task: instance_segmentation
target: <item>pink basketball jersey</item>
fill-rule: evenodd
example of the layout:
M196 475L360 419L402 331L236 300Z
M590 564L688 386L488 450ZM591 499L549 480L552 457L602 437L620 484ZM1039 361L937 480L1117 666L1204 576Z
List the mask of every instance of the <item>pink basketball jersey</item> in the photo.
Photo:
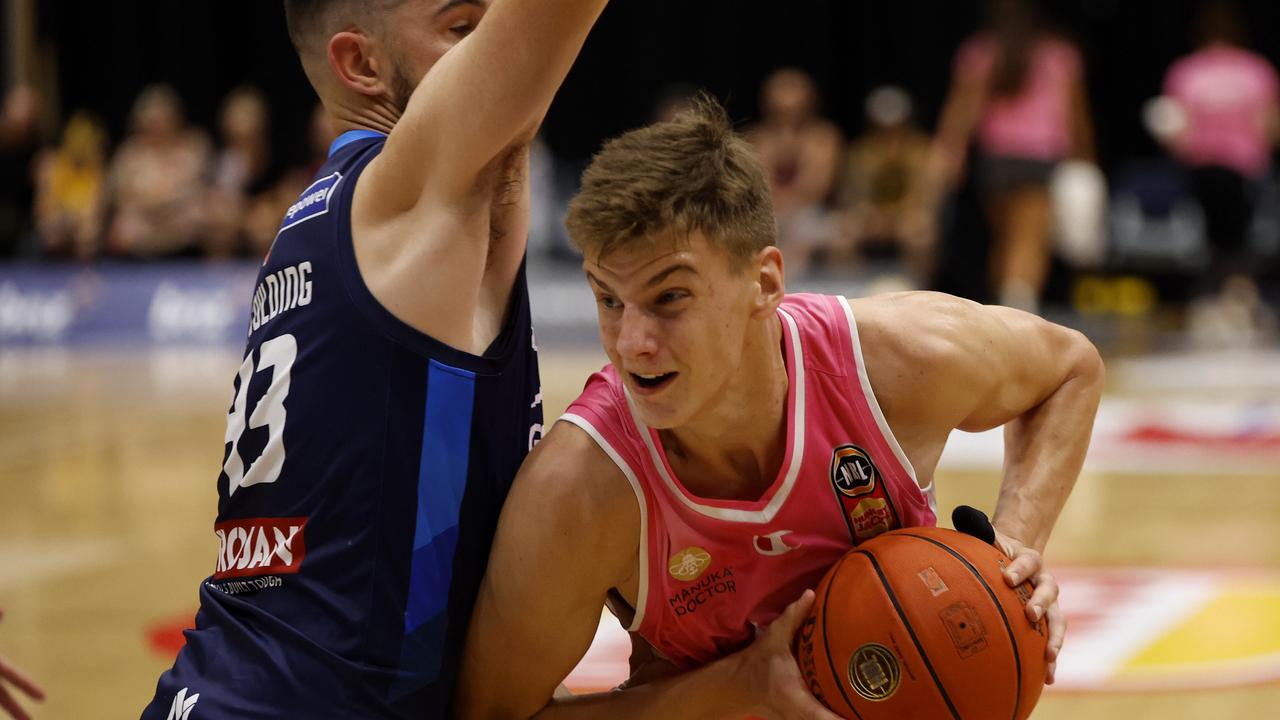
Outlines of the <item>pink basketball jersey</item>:
M794 600L817 582L854 544L893 528L936 525L931 488L922 491L904 454L888 428L864 371L856 324L849 304L840 296L788 295L779 309L789 381L786 453L779 475L763 496L753 502L705 499L692 495L671 470L657 432L639 422L615 369L609 365L588 380L585 389L561 419L581 427L609 455L630 482L641 508L640 581L635 615L628 629L641 634L662 654L682 669L693 668L745 647Z

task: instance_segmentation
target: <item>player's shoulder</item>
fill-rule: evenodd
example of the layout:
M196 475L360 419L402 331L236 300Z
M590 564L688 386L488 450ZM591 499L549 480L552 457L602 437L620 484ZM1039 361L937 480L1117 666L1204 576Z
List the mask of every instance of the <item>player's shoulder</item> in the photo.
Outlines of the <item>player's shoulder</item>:
M638 500L621 465L613 459L596 437L579 424L562 420L556 422L525 460L516 479L508 503L515 503L520 513L531 512L552 527L559 527L575 537L600 537L620 532L625 536L636 535L625 531L629 528L638 530Z
M976 316L983 312L983 306L968 300L943 293L927 291L910 291L881 294L848 300L857 322L861 345L870 367L873 356L886 355L894 362L929 362L954 351L958 343L963 342Z

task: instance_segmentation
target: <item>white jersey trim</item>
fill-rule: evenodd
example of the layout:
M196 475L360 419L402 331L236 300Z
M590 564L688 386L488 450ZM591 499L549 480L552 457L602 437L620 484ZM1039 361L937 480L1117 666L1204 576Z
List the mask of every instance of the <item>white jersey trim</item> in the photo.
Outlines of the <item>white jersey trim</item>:
M760 510L751 510L718 507L697 502L674 481L654 443L649 429L639 418L629 392L626 396L633 421L649 452L652 463L674 497L678 498L685 506L705 516L721 520L744 523L765 524L771 522L785 502L794 486L804 459L805 427L805 372L801 342L796 321L780 307L778 311L786 331L790 333L795 382L790 391L794 392L793 445L788 468L782 484L766 506Z
M915 485L928 501L931 509L936 513L936 501L933 481L926 487L920 487L914 468L902 449L887 422L873 391L867 372L861 347L857 325L850 302L847 298L837 297L843 308L849 325L853 351L862 392L882 435L902 467L907 473Z
M567 413L558 418L577 426L588 434L622 472L630 484L638 502L640 517L640 535L638 565L638 581L637 600L633 620L626 630L630 632L638 632L644 619L648 590L648 539L647 504L643 490L637 476L625 460L593 425L590 421L576 414Z

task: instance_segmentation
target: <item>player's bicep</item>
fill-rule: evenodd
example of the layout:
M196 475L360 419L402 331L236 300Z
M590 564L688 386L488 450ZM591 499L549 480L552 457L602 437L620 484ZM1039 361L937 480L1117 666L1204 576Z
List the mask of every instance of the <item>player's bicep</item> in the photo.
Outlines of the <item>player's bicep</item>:
M944 380L953 390L946 394L954 398L953 410L960 417L957 428L971 432L983 431L1004 425L1041 404L1066 380L1077 361L1081 344L1090 345L1079 333L1046 321L1032 314L1004 307L972 304L965 311L966 320L952 326L951 351L941 364Z
M573 492L575 468L589 466L563 441L568 430L561 425L554 428L528 459L517 478L503 510L485 578L472 619L460 687L460 713L463 718L530 717L550 702L557 687L584 655L594 637L608 588L612 585L611 571L620 561L604 531L615 523L590 493Z

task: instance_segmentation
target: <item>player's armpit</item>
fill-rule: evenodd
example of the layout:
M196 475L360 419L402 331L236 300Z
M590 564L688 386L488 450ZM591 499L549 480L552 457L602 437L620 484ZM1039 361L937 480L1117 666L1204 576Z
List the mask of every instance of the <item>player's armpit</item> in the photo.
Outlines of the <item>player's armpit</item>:
M471 624L459 686L458 716L462 718L530 718L551 703L559 685L587 651L598 626L607 591L633 572L639 545L639 508L625 477L584 431L568 423L557 423L526 459L507 498Z

